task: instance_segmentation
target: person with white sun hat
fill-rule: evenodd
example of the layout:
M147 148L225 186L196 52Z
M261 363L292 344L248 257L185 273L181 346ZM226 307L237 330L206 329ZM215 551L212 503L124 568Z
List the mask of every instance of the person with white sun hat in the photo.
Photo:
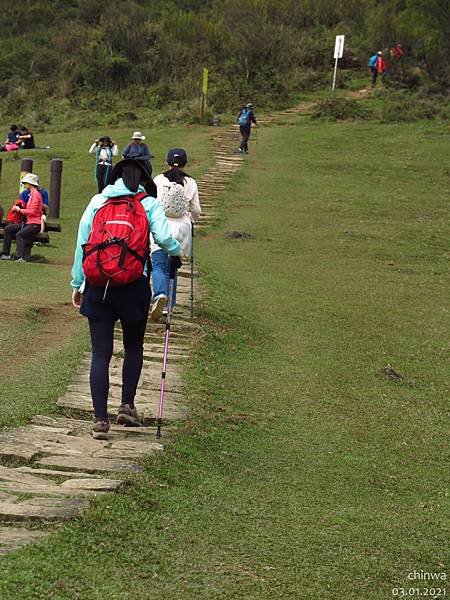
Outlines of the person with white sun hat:
M150 161L152 155L150 149L148 145L144 143L146 137L139 131L135 131L131 137L131 143L126 146L122 153L122 157L125 159L133 159L146 160Z

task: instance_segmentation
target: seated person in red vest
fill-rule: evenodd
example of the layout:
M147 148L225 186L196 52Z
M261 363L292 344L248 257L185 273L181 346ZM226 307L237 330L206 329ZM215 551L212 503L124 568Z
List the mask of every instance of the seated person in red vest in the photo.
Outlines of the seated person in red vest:
M42 206L42 196L39 190L39 181L38 176L32 173L28 173L22 178L21 182L26 188L30 190L30 197L28 203L24 209L16 205L11 210L26 218L25 223L13 223L6 226L4 232L3 251L0 260L11 260L10 252L12 239L14 234L16 235L16 256L19 262L26 262L26 247L37 233L41 230Z

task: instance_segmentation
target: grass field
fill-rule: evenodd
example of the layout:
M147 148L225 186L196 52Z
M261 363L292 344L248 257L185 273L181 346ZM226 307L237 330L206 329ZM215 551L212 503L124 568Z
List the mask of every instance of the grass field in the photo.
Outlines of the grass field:
M289 125L260 131L257 150L253 142L247 165L223 196L221 226L199 241L198 250L204 293L201 316L207 337L198 347L186 380L186 396L191 416L162 457L147 460L145 472L125 494L99 498L78 521L62 527L43 542L1 560L0 598L167 599L383 599L393 597L393 588L410 587L410 571L447 572L447 427L444 421L450 382L448 371L448 261L447 230L449 169L446 154L449 134L443 124L431 122L411 125L313 124L301 118ZM251 240L229 240L224 234L233 228L251 233Z

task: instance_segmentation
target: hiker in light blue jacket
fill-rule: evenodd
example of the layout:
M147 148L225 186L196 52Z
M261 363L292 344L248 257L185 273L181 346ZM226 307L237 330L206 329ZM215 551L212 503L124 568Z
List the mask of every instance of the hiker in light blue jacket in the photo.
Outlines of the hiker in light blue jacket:
M371 87L375 87L379 71L377 67L378 62L380 57L382 56L382 52L378 50L378 52L372 55L369 60L368 65L369 68L371 73L372 78L371 81Z
M128 159L117 163L112 172L111 180L115 182L105 187L102 193L96 195L91 199L80 220L72 273L72 302L75 307L80 309L80 313L88 318L92 347L92 358L90 374L90 383L94 412L93 439L107 439L110 425L107 405L109 389L109 365L113 350L113 335L116 320L120 320L123 332L124 356L122 372L122 401L118 410L117 423L130 426L140 426L141 420L134 404L134 400L143 362L143 344L151 297L149 274L145 267L142 277L131 283L116 287L99 287L90 285L85 279L82 266L83 246L88 240L96 212L106 203L108 198L134 195L141 191L150 194L141 200L148 219L151 234L161 248L169 255L177 257L180 253L180 243L172 237L170 227L163 208L156 198L156 187L151 178L151 168L148 162L135 159Z

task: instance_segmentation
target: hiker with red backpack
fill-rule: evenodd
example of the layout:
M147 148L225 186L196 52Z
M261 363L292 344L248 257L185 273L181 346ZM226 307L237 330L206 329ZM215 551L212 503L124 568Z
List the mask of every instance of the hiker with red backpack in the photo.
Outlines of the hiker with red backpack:
M134 403L137 386L143 363L143 344L151 297L149 259L150 232L159 245L171 256L179 256L180 244L171 236L170 229L162 207L156 200L156 188L151 178L151 168L148 160L126 159L116 164L111 173L111 184L92 198L81 217L72 272L72 302L88 320L92 347L92 357L90 373L90 383L94 412L93 439L107 439L110 426L107 407L109 388L109 365L113 350L113 335L116 320L120 320L123 332L124 358L122 372L122 401L118 411L117 423L130 426L140 426L141 420Z
M170 169L155 177L154 182L157 188L157 198L163 208L171 229L172 235L181 245L181 252L184 257L192 256L192 239L193 225L201 214L197 182L183 170L187 163L187 155L185 150L181 148L173 148L168 151L166 163ZM166 306L169 300L169 286L171 262L169 256L152 237L151 249L153 294L151 312L151 320L158 321L166 312ZM175 306L177 277L175 272L170 301L171 310Z
M242 108L237 118L241 135L241 140L239 148L239 153L248 153L248 141L250 136L252 123L257 127L257 122L253 110L253 105L249 101L246 106Z
M27 257L26 246L31 243L32 238L41 231L41 220L43 212L43 205L42 196L39 190L39 180L37 175L32 173L28 173L22 178L21 182L30 193L28 203L24 207L24 202L19 200L15 202L7 216L8 224L4 229L4 237L2 254L0 260L11 260L10 251L12 239L15 234L16 241L16 254L17 262L27 262Z

